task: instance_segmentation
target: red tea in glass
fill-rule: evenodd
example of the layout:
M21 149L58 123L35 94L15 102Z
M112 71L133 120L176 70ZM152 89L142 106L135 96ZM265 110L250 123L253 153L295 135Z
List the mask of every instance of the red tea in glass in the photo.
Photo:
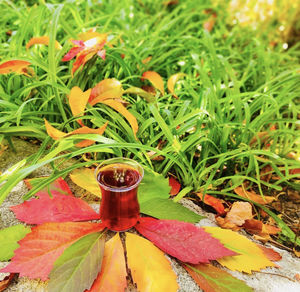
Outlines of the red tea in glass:
M139 205L137 197L137 192L138 186L143 176L143 169L138 163L130 159L122 158L115 158L104 161L102 164L100 164L96 170L96 177L101 189L102 197L100 208L100 218L107 228L114 231L124 231L129 229L135 225L139 217Z

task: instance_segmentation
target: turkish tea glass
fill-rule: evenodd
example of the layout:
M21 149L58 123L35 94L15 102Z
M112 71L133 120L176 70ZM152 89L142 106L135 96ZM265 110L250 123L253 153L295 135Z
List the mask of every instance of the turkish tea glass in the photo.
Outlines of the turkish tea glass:
M138 186L143 178L144 171L140 164L131 159L119 157L121 158L114 158L103 161L95 170L95 175L100 187L102 195L102 199L100 207L100 219L108 229L115 231L124 231L129 229L136 224L140 214L140 210L137 195Z

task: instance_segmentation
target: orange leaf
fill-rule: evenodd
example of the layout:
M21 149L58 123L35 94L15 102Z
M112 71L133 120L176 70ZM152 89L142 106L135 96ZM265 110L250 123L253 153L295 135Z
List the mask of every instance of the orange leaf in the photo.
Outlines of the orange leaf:
M150 81L152 83L154 87L160 91L163 96L164 94L164 83L162 77L157 73L153 71L147 71L143 73L142 78L142 79L146 79Z
M187 75L184 73L178 73L173 75L168 79L167 86L169 91L175 98L179 98L178 97L175 93L174 87L177 81Z
M91 89L88 90L84 92L78 87L76 86L72 88L69 97L69 102L70 106L73 116L82 116L85 109L87 103L91 92ZM82 126L84 126L80 119L76 121Z
M257 244L258 247L262 250L264 254L269 260L274 261L278 261L282 259L282 257L279 253L275 251L271 248L267 248L267 247Z
M238 187L234 189L234 192L238 195L242 197L247 198L255 202L264 205L272 202L277 199L276 198L271 196L263 196L259 195L252 191L247 191L242 188L242 187Z
M55 140L58 140L66 136L67 134L59 130L58 130L52 126L50 124L46 119L44 119L45 123L46 130L48 135Z
M153 56L148 56L148 57L142 60L141 62L144 64L146 64L151 61L152 57Z
M205 194L205 196L201 193L197 193L197 195L205 204L209 205L214 208L217 212L218 214L223 215L225 214L225 210L221 200L218 199L214 197L207 194ZM203 198L203 196L204 197L204 201Z
M116 79L112 78L113 79L105 79L101 81L94 87L93 87L88 101L92 106L99 102L100 102L106 99L117 99L122 97L123 91L122 85L121 82Z
M18 60L13 60L5 62L1 64L0 65L0 74L8 74L14 72L19 74L23 74L27 75L27 67L32 64L31 63L26 61Z
M100 102L107 105L111 107L115 110L122 114L127 120L131 126L132 129L134 134L135 139L137 140L137 138L136 134L138 130L138 124L136 119L121 103L113 100L111 99L107 100Z
M29 49L32 45L37 44L49 45L49 37L47 36L44 36L40 37L34 37L29 40L29 41L26 45L26 49ZM55 41L55 48L58 49L62 49L62 47L58 41Z
M71 72L72 77L73 77L75 72L82 66L83 67L87 61L88 61L97 53L98 49L93 47L86 49L77 54L77 56L75 61L73 64Z
M108 241L105 245L104 253L101 270L93 285L90 290L85 292L124 292L127 285L127 281L126 278L127 274L124 253L123 246L118 232L113 238Z
M217 17L211 16L205 23L204 21L203 28L209 32L211 32L215 24L216 18Z
M225 218L227 221L237 225L240 226L244 224L245 220L250 219L252 219L252 207L250 203L246 202L234 202L230 210L227 214Z
M137 235L130 233L126 233L126 244L128 265L131 271L133 279L136 284L139 291L143 291L160 292L164 291L175 292L179 289L176 279L176 275L172 269L170 262L168 261L163 252L156 247L149 241Z
M9 286L16 274L15 273L11 273L2 280L0 280L0 292L6 290L7 287Z
M102 135L104 132L108 124L108 122L106 122L103 126L97 129L93 129L85 126L75 130L68 134L68 135L81 134L95 134ZM95 143L95 141L86 139L87 140L84 140L75 144L75 146L80 147L86 147L91 145Z

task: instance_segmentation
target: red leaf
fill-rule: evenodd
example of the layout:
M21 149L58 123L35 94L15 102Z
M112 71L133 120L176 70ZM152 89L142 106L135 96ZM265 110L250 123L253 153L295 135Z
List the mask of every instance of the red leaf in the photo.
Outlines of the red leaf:
M83 46L75 47L71 48L67 54L63 57L62 61L70 61L72 59L79 53L83 50L84 50L84 43Z
M28 224L41 224L47 222L57 222L80 221L99 219L99 215L84 201L71 195L64 195L62 189L60 193L59 189L58 191L51 191L52 198L47 191L42 191L35 194L40 198L26 201L21 204L14 206L10 208L15 214L18 219ZM64 182L61 178L60 183Z
M70 245L82 237L90 233L102 231L104 228L102 224L96 223L83 222L81 223L68 222L66 223L48 223L32 228L32 232L28 234L19 242L20 246L15 252L15 255L9 265L0 270L1 273L20 273L20 276L26 276L32 279L39 278L42 280L47 280L49 274L53 267L53 265L56 260L63 252Z
M135 227L140 233L154 243L158 247L170 255L177 258L182 261L195 264L202 263L207 263L211 260L214 260L226 256L231 256L236 255L236 253L224 247L220 242L220 241L214 238L209 234L205 232L203 228L197 227L192 224L178 221L176 220L158 220L144 216Z
M226 213L223 205L221 200L218 199L212 196L205 194L204 197L202 193L197 193L197 195L205 204L209 205L214 208L217 212L218 214L223 215Z
M72 195L72 193L68 185L61 176L57 179L46 187L38 192L40 193L38 194L49 194L49 190L52 194L67 194ZM49 178L47 177L38 177L40 178L26 179L24 181L25 183L28 188L30 189L33 187L42 180L45 179Z
M174 177L170 176L169 179L169 186L171 186L170 196L174 196L174 195L178 194L179 190L180 192L181 186L180 184Z
M67 195L69 196L55 194L50 197L49 194L43 194L37 193L40 199L33 199L25 202L19 205L13 206L10 209L14 212L17 219L24 222L28 224L41 224L47 222L59 222L82 221L99 219L99 215L84 201L80 199L73 196Z

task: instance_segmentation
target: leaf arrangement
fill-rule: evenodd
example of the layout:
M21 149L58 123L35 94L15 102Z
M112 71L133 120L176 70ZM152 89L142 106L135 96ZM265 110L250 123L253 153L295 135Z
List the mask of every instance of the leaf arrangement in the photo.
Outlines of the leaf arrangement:
M131 273L132 278L139 291L178 291L178 286L175 274L168 259L164 256L164 252L180 262L200 287L206 291L234 291L237 287L243 291L252 291L246 284L225 272L208 263L214 259L229 269L249 273L262 269L268 266L277 266L267 258L272 252L260 248L245 237L235 232L217 227L197 227L191 223L170 219L161 219L160 214L152 217L140 217L135 229L140 235L129 232L116 234L106 242L106 227L101 223L77 222L99 219L99 215L82 199L74 197L65 181L60 177L46 188L37 193L36 197L19 205L11 207L17 218L25 223L38 225L30 229L21 225L14 226L0 231L0 243L4 247L1 260L7 260L12 257L11 262L0 272L17 273L23 277L45 280L50 279L48 287L50 292L57 291L75 292L82 291L124 291L127 285L127 278L126 262ZM158 199L163 200L169 200L158 196L154 191L153 182L162 187L162 192L166 192L168 197L170 189L168 180L157 174L148 172L140 189L139 198L142 210L147 201ZM39 178L25 181L30 188L45 178ZM273 250L272 259L276 260L276 254ZM148 213L153 212L154 207Z

